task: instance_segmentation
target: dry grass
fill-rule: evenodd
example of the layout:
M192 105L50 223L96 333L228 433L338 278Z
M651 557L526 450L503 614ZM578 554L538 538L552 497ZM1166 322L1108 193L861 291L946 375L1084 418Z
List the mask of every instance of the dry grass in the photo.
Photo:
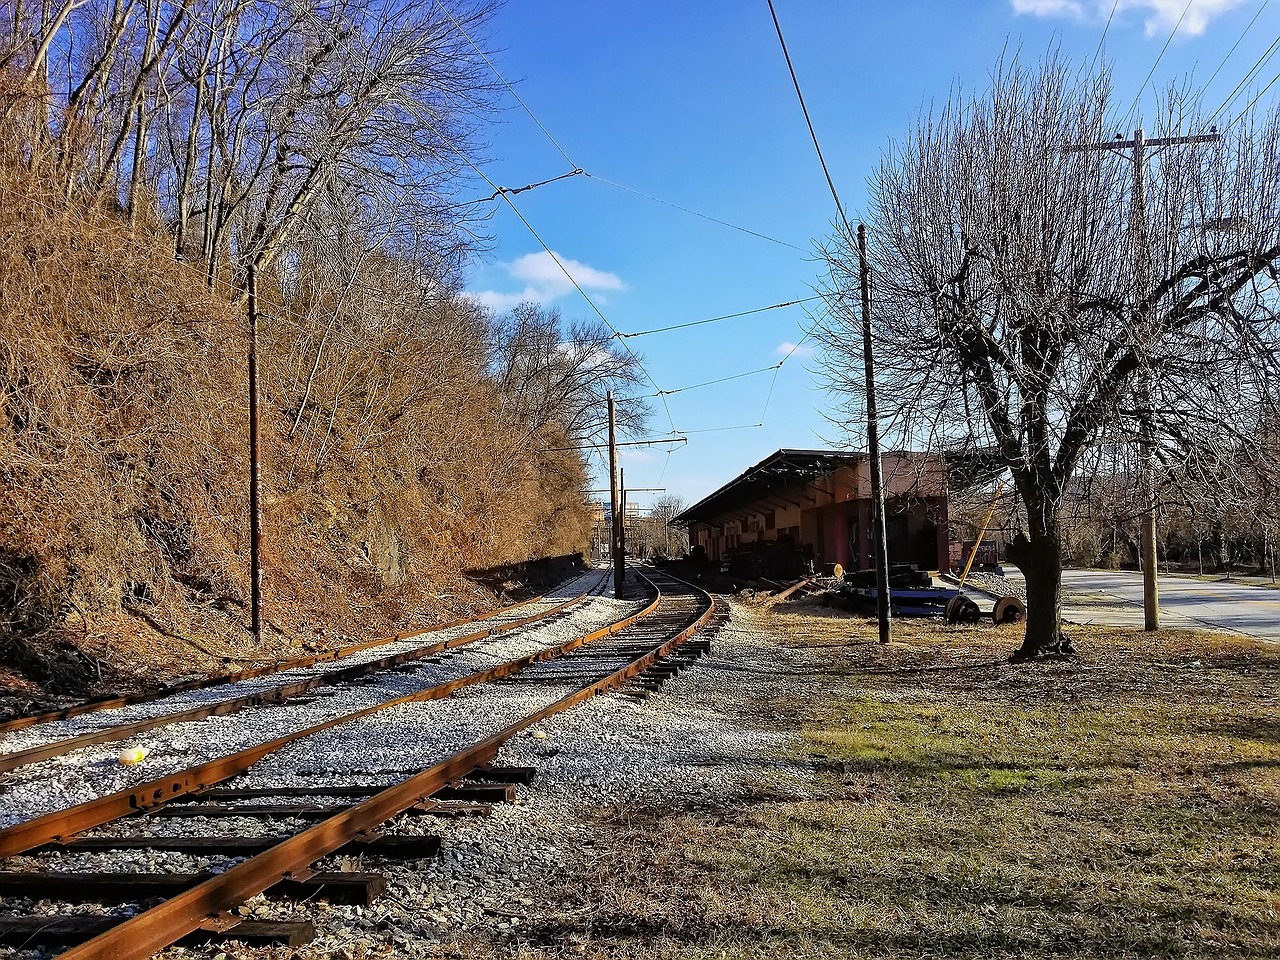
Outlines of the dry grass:
M744 701L744 724L781 723L796 731L795 750L753 797L727 798L721 810L612 810L601 814L602 842L588 872L559 891L566 909L546 917L525 956L574 955L630 957L1274 957L1280 950L1280 868L1276 860L1280 803L1280 725L1275 712L1280 653L1236 637L1171 632L1154 639L1124 630L1078 629L1079 659L1012 666L1002 661L1015 642L1011 629L943 628L924 622L898 624L899 641L886 648L874 643L874 625L855 619L763 610L749 614L809 659L814 699Z
M0 714L28 705L24 677L51 692L82 695L287 656L445 619L493 604L493 595L461 572L582 549L590 526L584 466L567 442L553 426L534 436L501 412L501 396L485 374L488 332L483 322L446 304L430 315L412 311L395 323L354 311L321 353L315 327L280 320L302 307L267 297L261 337L265 636L260 644L248 632L247 320L221 288L209 291L199 273L176 262L164 231L130 230L116 211L66 201L34 171L0 156L0 501L0 665L19 675L11 683L0 673Z

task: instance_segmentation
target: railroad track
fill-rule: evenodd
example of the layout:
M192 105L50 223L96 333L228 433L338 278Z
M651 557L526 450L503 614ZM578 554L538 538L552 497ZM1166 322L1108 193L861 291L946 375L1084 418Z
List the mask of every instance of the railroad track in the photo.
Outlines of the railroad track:
M378 876L317 871L315 863L339 851L418 859L435 855L441 840L422 833L421 818L483 812L487 804L509 799L533 771L492 766L502 745L519 733L606 690L620 689L644 697L706 650L706 641L689 638L719 616L711 597L696 588L655 572L650 577L656 597L623 619L537 651L307 727L152 781L0 830L0 856L38 853L23 872L0 876L0 894L131 904L154 897L166 898L129 918L66 916L0 922L0 942L27 947L84 940L61 955L67 958L146 957L175 942L215 937L261 943L297 942L309 936L307 923L254 924L234 912L247 899L269 890L272 896L337 898L341 902L368 903L380 893ZM196 859L197 869L175 873L84 874L81 861L56 859L106 850L167 851ZM227 857L249 858L224 869Z
M102 751L91 753L88 748L114 743L162 729L171 739L185 729L207 737L208 725L198 726L200 721L296 701L317 719L333 713L353 684L369 683L378 675L399 669L416 679L425 674L429 680L448 673L454 664L441 664L446 657L465 670L466 660L475 661L496 638L571 614L573 609L608 586L607 574L588 574L571 581L576 587L562 594L536 598L475 618L350 646L320 659L312 657L267 669L221 678L212 683L190 684L165 696L150 695L141 701L113 709L101 702L90 709L74 709L69 719L60 710L34 723L24 722L0 741L0 773L27 768L22 775L8 778L9 793L27 781L48 775L52 768L31 766L58 757L68 757L72 765L100 763L107 759ZM129 772L121 769L119 786L124 786ZM377 691L370 690L366 700L376 700ZM7 816L0 812L0 828L6 825ZM458 651L465 647L469 656L460 658Z

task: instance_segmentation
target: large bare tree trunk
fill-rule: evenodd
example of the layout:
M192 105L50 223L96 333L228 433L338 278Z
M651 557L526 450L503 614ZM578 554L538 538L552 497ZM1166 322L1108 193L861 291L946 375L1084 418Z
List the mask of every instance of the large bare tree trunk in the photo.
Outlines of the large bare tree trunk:
M1058 504L1040 495L1035 487L1019 482L1019 493L1023 498L1028 517L1028 535L1016 537L1007 550L1009 558L1024 573L1027 596L1027 617L1023 642L1014 655L1015 660L1030 659L1051 651L1059 652L1063 649L1060 637L1061 624L1062 542Z

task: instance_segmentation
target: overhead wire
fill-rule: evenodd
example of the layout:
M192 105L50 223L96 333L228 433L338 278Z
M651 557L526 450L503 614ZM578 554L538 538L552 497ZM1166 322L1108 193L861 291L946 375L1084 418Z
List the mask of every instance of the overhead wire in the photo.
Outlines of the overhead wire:
M797 342L792 344L791 348L778 364L766 395L764 406L760 415L760 419L762 423L766 418L778 377L782 367L800 348L804 343L818 328L822 322L822 318L819 318L808 328Z
M660 390L656 394L646 395L646 398L652 398L665 397L762 374L780 368L782 364L781 360L779 363L756 369L716 379L668 390Z
M1099 58L1104 47L1105 41L1119 4L1120 0L1113 0L1113 4L1105 25L1101 35L1090 66L1090 72L1092 73L1096 67Z
M616 337L620 333L565 265L558 255L554 252L520 210L508 192L499 191L495 182L469 157L446 138L440 137L450 148L506 201L513 212L582 298L597 316ZM658 393L652 395L661 398L670 427L674 430L674 421L665 400L665 394L639 356L622 340L618 340L631 356L645 377Z
M504 86L549 141L572 168L578 169L578 164L574 162L565 149L548 130L519 95L513 86L453 15L446 3L437 0L436 5L440 8Z
M824 156L799 83L772 0L767 0L772 19L803 115L828 186L843 225L851 237L853 232L846 215Z
M1187 0L1187 3L1169 35L1156 59L1134 98L1133 102L1124 116L1125 123L1133 115L1147 86L1181 26L1195 0Z
M667 206L690 215L778 245L786 247L807 254L811 251L786 241L698 211L644 192L615 181L587 172L586 176L590 179L597 180L608 185L659 204Z
M666 398L674 394L773 371L780 369L796 348L778 363L761 369L671 390L662 389L634 351L625 343L627 339L716 322L811 301L818 297L799 299L739 313L651 330L626 333L620 331L612 324L516 206L511 196L521 192L580 175L590 178L649 200L749 235L805 253L806 249L779 239L662 199L601 176L592 174L579 167L503 74L447 9L441 5L450 20L548 140L574 169L568 173L514 190L497 186L479 167L459 151L454 150L495 191L491 196L474 202L485 202L500 198L505 200L530 233L586 302L635 360L656 392L646 398L659 399L674 433L674 421Z
M571 176L583 174L589 178L685 213L778 245L785 246L803 253L809 253L806 249L777 238L660 198L599 175L586 172L577 164L531 108L519 94L513 85L453 16L444 3L437 0L437 4L466 40L476 51L496 77L547 139L573 169L571 173L530 186L535 187ZM496 195L483 200L496 199Z
M1223 116L1252 79L1261 72L1280 49L1280 36L1278 36L1263 52L1214 112L1207 117L1207 122L1214 122Z
M764 426L763 421L751 424L743 424L739 425L709 428L705 428L694 430L685 430L678 432L682 435L701 434L762 428Z
M1223 128L1221 132L1225 132L1235 126L1240 120L1244 118L1257 103L1280 79L1280 72L1277 73L1257 94L1242 111L1238 114Z
M757 314L777 309L785 308L821 299L818 295L769 305L764 307L678 324L647 330L632 332L624 332L617 335L620 339L627 339L674 331L693 327Z
M1257 11L1222 59L1217 67L1193 98L1194 101L1200 101L1210 86L1222 70L1259 19L1261 15L1269 5L1270 0L1263 0Z
M508 195L502 195L504 199L522 223L597 316L616 336L619 332L598 306L523 214ZM670 391L663 391L641 359L623 340L618 340L632 357L649 382L657 392L654 396L660 399L670 425L674 431L674 421L665 399ZM473 165L484 179L489 179Z
M506 194L515 195L566 179L585 174L585 171L580 168L576 168L567 173L517 188L498 187L492 195L463 202L458 206L490 202Z

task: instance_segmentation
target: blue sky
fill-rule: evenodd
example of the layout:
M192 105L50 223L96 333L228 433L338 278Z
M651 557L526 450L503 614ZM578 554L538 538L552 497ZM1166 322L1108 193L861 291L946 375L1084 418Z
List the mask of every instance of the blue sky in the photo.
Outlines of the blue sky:
M502 117L486 131L485 175L501 186L518 187L582 168L586 172L514 197L521 214L566 265L615 329L630 333L812 297L821 272L813 244L830 234L834 208L800 112L765 0L650 0L626 3L595 0L507 0L489 26L496 64L556 144L506 92ZM1118 102L1132 101L1161 57L1141 103L1151 104L1151 90L1193 72L1198 85L1221 67L1203 102L1216 108L1280 33L1280 1L1260 0L775 0L775 6L831 172L851 219L864 207L866 180L884 151L932 101L944 101L955 84L980 91L1002 50L1020 48L1033 60L1055 42L1077 63L1093 59L1111 13L1104 55L1113 65ZM778 371L666 396L666 408L655 400L649 435L689 431L689 442L668 454L660 447L632 449L623 456L628 487L662 487L692 503L777 448L841 445L841 432L822 416L829 404L804 343ZM629 339L660 389L672 390L777 364L812 324L811 303L675 332ZM493 246L470 266L466 289L499 310L523 297L557 307L569 318L595 316L518 217L502 204L487 225ZM1280 67L1276 58L1261 75L1264 86Z

